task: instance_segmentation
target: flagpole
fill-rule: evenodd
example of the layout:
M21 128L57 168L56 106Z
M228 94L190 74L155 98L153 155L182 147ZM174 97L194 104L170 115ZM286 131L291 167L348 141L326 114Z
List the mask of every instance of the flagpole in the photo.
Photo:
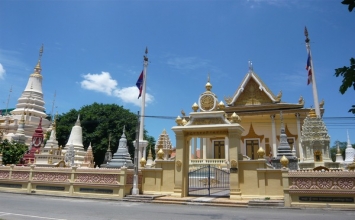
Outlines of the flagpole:
M147 58L148 50L146 47L145 54L143 60L143 84L142 93L141 98L142 96L141 109L141 115L140 124L139 139L140 153L142 158L146 159L146 149L147 143L144 143L147 141L144 141L144 131L145 103L146 88L147 76L148 56Z
M317 117L321 117L320 109L319 104L317 90L316 83L316 79L313 65L313 61L311 51L310 44L310 40L308 37L308 32L306 26L305 29L304 33L306 37L306 41L305 39L306 45L307 53L309 53L310 58L310 62L312 74L311 76L312 78L312 86L315 110Z

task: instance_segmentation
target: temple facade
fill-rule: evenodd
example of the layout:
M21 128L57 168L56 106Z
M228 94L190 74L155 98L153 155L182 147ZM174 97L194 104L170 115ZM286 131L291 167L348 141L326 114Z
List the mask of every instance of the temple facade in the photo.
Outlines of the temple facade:
M305 119L308 115L311 109L303 107L305 102L301 95L296 103L290 103L282 101L282 91L275 95L254 71L250 62L249 70L233 96L225 97L226 106L222 101L217 101L217 96L211 93L210 88L205 92L206 98L202 95L199 99L199 102L209 103L207 108L214 109L220 109L226 112L225 117L229 119L235 114L238 116L239 123L244 128L240 142L241 147L240 156L247 160L253 160L258 159L257 152L261 146L266 153L265 158L270 159L276 157L281 135L281 124L283 124L283 129L287 138L287 142L291 150L300 161L304 161L304 149L301 144L302 128ZM194 138L190 141L191 155L190 164L212 163L221 164L225 164L229 160L228 143L227 139L216 136L212 139L198 139ZM199 107L198 103L194 103L192 107L193 111L199 108L201 112L208 110ZM187 123L188 118L183 115L181 118L183 123ZM322 114L324 111L323 106L325 102L321 102L320 107ZM282 114L283 123L281 123L280 111ZM208 87L212 88L212 85L208 82ZM197 155L201 156L198 159Z

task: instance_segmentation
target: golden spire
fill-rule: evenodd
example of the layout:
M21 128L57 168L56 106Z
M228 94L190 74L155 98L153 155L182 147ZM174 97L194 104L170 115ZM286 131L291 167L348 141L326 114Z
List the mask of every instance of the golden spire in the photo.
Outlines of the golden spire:
M316 118L317 117L314 109L312 107L310 110L309 117L312 118Z
M35 77L37 73L37 76L41 74L41 65L40 65L43 52L43 43L39 51L39 56L37 64L34 69L34 71L33 75L30 75L32 76L34 75Z

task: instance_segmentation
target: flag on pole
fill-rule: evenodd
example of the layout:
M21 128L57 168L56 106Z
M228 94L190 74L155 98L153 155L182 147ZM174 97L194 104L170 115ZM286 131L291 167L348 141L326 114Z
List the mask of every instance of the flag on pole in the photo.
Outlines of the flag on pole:
M137 86L139 90L139 94L138 99L141 97L143 86L143 71L142 71L136 83L136 87Z
M311 62L311 58L310 53L309 51L308 56L307 62L306 69L308 72L308 78L307 85L309 85L312 81L312 73Z

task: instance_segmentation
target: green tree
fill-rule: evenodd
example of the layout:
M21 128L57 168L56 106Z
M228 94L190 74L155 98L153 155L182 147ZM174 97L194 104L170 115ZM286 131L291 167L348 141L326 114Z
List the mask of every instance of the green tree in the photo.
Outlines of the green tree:
M350 66L344 66L340 68L335 69L335 76L337 77L341 76L343 77L342 84L339 89L342 95L343 94L346 92L348 88L353 87L354 91L355 89L355 60L354 58L350 58ZM355 0L343 0L341 3L345 5L348 5L348 9L350 13L354 8L355 6ZM352 105L351 109L348 111L354 113L355 115L355 105Z
M119 140L122 136L123 126L125 126L128 149L132 159L134 156L134 149L133 142L135 139L135 133L137 121L137 115L122 107L115 104L103 104L93 103L93 104L82 107L78 110L73 109L68 112L58 116L57 123L57 128L56 128L58 144L63 146L67 143L71 130L75 123L79 114L83 133L83 144L86 149L90 143L93 149L95 164L97 165L101 165L104 159L104 157L109 145L109 138L111 135L110 143L110 147L113 154L117 151ZM146 140L154 140L154 138L147 135L147 131L144 131L144 136Z
M28 147L24 144L16 142L10 142L6 139L0 142L0 151L2 154L2 162L4 165L11 164L18 164L20 160L28 149Z

